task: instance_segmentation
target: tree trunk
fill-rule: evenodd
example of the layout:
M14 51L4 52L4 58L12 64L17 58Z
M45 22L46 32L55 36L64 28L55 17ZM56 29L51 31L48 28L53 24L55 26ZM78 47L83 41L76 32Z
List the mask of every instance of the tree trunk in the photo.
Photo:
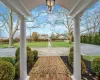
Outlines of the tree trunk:
M10 17L9 28L9 47L12 48L13 46L13 18L12 13L13 13L11 9L10 13Z
M10 48L14 47L13 44L13 37L9 32L9 46Z
M70 36L69 39L69 44L73 43L72 42L72 36Z

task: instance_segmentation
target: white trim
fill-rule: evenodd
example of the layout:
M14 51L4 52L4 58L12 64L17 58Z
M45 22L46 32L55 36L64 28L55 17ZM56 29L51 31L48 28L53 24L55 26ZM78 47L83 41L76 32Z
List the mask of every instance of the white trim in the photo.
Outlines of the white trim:
M72 80L76 80L73 74L72 77L71 75Z
M5 4L8 8L12 9L17 15L21 15L19 11L16 10L13 6L8 3L8 0L0 0L1 2Z
M25 17L31 16L30 15L30 13L21 0L0 0L11 9L16 13L19 15L21 14L22 15Z
M71 11L70 9L69 15L73 17L71 18L73 18L77 15L84 12L85 11L99 0L79 0L79 1L72 9Z
M29 80L30 76L27 76L25 80Z
M25 80L29 80L30 76L27 76ZM19 78L19 80L20 80L20 79Z
M22 2L21 0L9 0L9 4L10 4L23 15L24 15L24 17L30 16L30 12L28 10Z
M79 4L80 0L78 1L77 2L74 7L70 10L69 15L73 12L77 5Z

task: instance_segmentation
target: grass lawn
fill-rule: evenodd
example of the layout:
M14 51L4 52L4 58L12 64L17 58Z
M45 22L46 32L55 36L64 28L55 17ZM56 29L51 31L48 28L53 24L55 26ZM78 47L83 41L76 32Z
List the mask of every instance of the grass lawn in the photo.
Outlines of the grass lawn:
M100 54L99 56L83 56L83 58L87 60L92 61L96 58L100 58Z
M48 42L30 42L32 43L28 42L27 41L27 46L32 47L48 47ZM53 42L51 43L52 47L70 47L74 44L69 44L68 42ZM7 48L8 46L8 44L0 44L0 48ZM19 47L20 45L20 43L14 43L14 47Z
M69 44L68 42L52 42L51 46L52 45L54 47L72 47L73 44Z
M8 46L8 44L0 44L0 48L7 48Z

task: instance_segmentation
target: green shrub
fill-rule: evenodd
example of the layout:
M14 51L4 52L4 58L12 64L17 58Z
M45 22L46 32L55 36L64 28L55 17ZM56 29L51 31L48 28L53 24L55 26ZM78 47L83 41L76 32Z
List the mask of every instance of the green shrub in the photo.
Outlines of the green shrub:
M19 60L20 48L17 48L15 55L16 57L16 62ZM31 48L27 47L27 51L31 51Z
M84 62L84 61L81 60L81 72L82 74L86 74L86 70L87 72L86 67L86 66Z
M91 67L94 73L95 73L100 76L100 58L97 58L93 60Z
M30 52L27 52L27 67L28 69L31 65L32 67L32 65L34 61L34 57L32 56L34 56L32 52L28 51ZM18 61L15 65L15 76L18 77L20 76L20 62Z
M31 48L27 46L27 51L31 51Z
M20 53L20 48L17 48L15 55L17 57Z
M14 58L10 57L1 57L0 60L6 61L11 63L11 64L15 65L15 61Z
M68 61L71 67L73 67L73 52L70 52L69 56L68 57Z
M27 65L28 67L32 66L32 65L34 61L34 56L32 52L28 51L27 54Z
M70 49L70 52L73 52L74 50L74 48L72 46Z
M68 57L68 61L71 67L73 67L73 56L74 58L73 52L70 52ZM81 60L83 60L83 56L81 54Z
M20 62L18 61L15 65L15 76L18 77L20 76Z
M15 74L15 69L13 65L9 62L1 60L0 61L0 80L14 80Z
M84 60L82 55L81 57L81 68L82 74L85 74L86 72L86 66L83 60ZM70 66L73 67L73 56L74 58L73 52L70 52L69 56L68 57L68 61Z
M38 57L38 51L36 50L33 51L34 59L35 61Z
M32 66L32 65L34 61L34 56L32 52L31 51L27 51L27 65L28 67ZM19 55L17 58L18 62L20 58L19 59Z

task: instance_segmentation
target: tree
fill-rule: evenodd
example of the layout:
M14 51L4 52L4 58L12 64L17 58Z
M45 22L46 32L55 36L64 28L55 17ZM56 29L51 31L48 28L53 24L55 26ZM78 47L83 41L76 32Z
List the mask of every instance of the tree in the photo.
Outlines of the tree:
M80 32L83 33L87 33L89 37L89 34L93 33L91 34L94 36L96 35L94 34L98 32L99 34L100 30L100 0L99 0L97 4L93 6L94 7L90 10L87 10L82 17L81 24L81 26L85 29Z
M5 5L0 2L0 11L1 9L0 16L0 22L2 22L2 25L0 25L0 29L2 26L5 30L6 28L7 33L8 31L9 37L9 47L13 47L13 39L15 34L19 27L19 23L20 23L18 16L10 9L8 9ZM31 24L30 23L30 22L33 23L34 23L34 22L42 13L46 13L42 10L38 10L38 11L37 15L35 12L35 16L32 14L31 18L27 19L26 22L27 23ZM28 24L27 26L29 26Z
M63 23L65 26L67 30L67 37L69 41L69 43L72 43L73 33L73 22L70 16L67 15L67 12L66 15L66 22L63 22Z
M13 47L13 38L15 34L18 29L19 23L19 19L17 19L17 21L14 27L13 23L14 25L13 16L13 11L11 9L10 12L9 21L7 23L9 30L9 47Z
M55 30L56 28L57 27L59 26L57 25L64 26L66 29L67 35L66 33L67 38L69 41L69 43L72 43L73 33L73 22L70 16L68 16L68 11L66 9L63 8L59 9L58 10L54 15L57 17L55 19L54 17L52 21L48 20L46 20L47 23L51 25L51 26L50 30L58 34L60 34ZM59 16L60 16L60 17L59 18Z
M59 21L61 25L62 23L65 27L67 32L66 36L69 41L70 45L72 43L73 33L73 21L69 15L68 17L68 11L65 9L63 9L59 11L58 14L59 15L63 16L62 17L62 19L60 19L56 22L58 23Z
M3 28L5 25L5 28L9 34L9 47L13 47L13 38L15 34L18 29L19 24L19 20L15 13L11 10L6 7L1 3L0 4L0 8L2 12L0 14L0 19L2 19L3 26L2 24Z
M38 33L37 32L33 32L32 35L32 37L34 41L38 41L39 39Z

